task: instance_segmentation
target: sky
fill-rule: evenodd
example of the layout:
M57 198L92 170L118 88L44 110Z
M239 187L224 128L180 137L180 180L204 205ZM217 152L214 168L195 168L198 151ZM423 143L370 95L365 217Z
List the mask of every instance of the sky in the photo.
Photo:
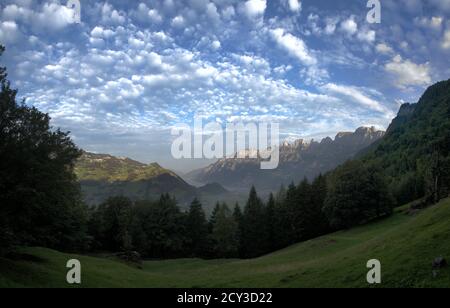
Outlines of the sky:
M185 171L204 165L206 161L174 160L170 153L173 137L170 133L171 128L182 123L191 125L195 114L203 117L205 122L214 121L225 123L232 121L255 122L266 121L280 123L281 139L333 137L339 131L352 131L361 126L374 126L385 130L403 102L417 102L424 90L432 83L450 78L450 0L381 0L381 23L368 23L367 18L367 0L212 0L80 1L80 19L74 18L75 9L69 8L66 1L0 0L0 43L8 48L0 60L0 64L7 67L12 86L19 89L19 98L49 114L54 126L70 132L77 145L88 151L129 157L145 162L157 162L174 170Z

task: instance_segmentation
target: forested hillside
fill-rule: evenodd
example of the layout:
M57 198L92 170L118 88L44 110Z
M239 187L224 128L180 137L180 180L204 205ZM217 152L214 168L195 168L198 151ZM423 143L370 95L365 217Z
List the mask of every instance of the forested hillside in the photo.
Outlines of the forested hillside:
M450 144L450 80L438 83L428 88L417 104L407 104L401 107L398 117L394 119L385 137L374 145L362 159L364 164L375 166L386 179L399 204L405 203L426 196L432 198L435 203L439 198L447 196L449 192Z

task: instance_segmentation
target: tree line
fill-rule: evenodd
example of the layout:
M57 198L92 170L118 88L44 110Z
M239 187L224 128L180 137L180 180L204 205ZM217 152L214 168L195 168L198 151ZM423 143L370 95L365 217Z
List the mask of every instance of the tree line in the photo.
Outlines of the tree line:
M91 210L88 230L92 240L91 249L99 251L136 251L146 258L177 258L188 257L211 258L251 258L263 255L302 241L311 239L341 228L351 227L391 213L393 204L388 196L387 189L383 182L361 164L349 163L343 170L334 175L333 179L320 176L310 184L306 179L298 185L291 184L287 189L282 187L276 195L271 194L266 202L258 197L256 190L252 187L246 205L242 208L236 203L232 209L225 203L217 203L211 216L207 218L200 202L196 198L191 204L188 211L184 212L177 206L176 200L165 194L157 201L146 201L134 202L124 197L112 197L96 208Z

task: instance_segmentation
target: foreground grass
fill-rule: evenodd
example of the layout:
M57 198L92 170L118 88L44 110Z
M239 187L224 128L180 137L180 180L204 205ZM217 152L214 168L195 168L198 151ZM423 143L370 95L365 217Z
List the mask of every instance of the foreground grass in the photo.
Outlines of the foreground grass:
M69 255L42 248L24 248L21 252L29 256L28 260L15 261L0 258L0 287L68 287L65 281L66 272L65 263L72 258L80 259L82 266L82 287L368 287L366 280L366 264L369 259L379 259L382 264L382 287L450 287L450 268L445 268L433 274L431 263L435 258L441 256L450 259L450 200L448 199L437 205L422 211L413 216L408 215L400 209L390 218L351 230L339 232L300 244L257 259L247 260L219 260L207 261L196 259L189 259L145 262L142 269L137 269L112 260L83 256Z

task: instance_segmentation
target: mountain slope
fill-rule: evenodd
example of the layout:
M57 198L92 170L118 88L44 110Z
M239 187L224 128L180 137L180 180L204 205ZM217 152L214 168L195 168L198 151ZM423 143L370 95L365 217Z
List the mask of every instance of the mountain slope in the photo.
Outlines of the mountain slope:
M392 122L384 138L369 148L362 157L363 161L367 164L371 164L379 167L383 174L391 185L402 203L420 198L424 194L423 187L423 182L429 181L429 177L436 159L432 157L436 152L436 147L439 143L440 151L440 171L444 172L444 168L448 168L450 144L450 79L436 84L427 89L417 104L406 104L401 107L398 115Z
M182 204L190 202L196 195L196 188L188 184L172 171L163 168L155 163L147 165L127 158L120 158L109 155L88 153L86 151L78 161L75 167L75 172L79 180L84 198L87 203L92 205L96 205L107 199L108 197L122 195L128 197L133 200L148 200L157 199L163 193L169 193L177 198Z
M153 163L148 165L126 158L115 157L107 154L97 154L84 152L82 156L78 161L75 167L75 171L80 181L103 181L107 182L126 181L135 181L146 180L165 174L170 175L181 180L176 174L169 170L163 168L156 163Z
M338 133L334 140L330 138L326 138L319 142L306 142L303 140L298 140L292 144L285 143L280 148L280 163L277 169L273 170L260 170L260 160L250 159L223 159L205 168L191 172L187 176L195 181L203 183L212 182L216 182L229 188L248 190L253 184L260 190L270 190L277 189L282 184L289 185L292 181L297 182L301 180L305 177L312 179L319 175L333 169L347 160L352 158L359 152L384 136L384 132L379 131L374 128L361 127L352 133Z
M159 198L161 194L168 193L176 198L181 207L185 208L191 203L194 198L198 198L202 203L205 211L209 216L217 201L226 202L233 204L237 202L243 203L247 195L243 196L238 194L234 194L228 191L219 184L216 183L208 184L198 188L187 183L175 173L162 167L156 163L146 164L126 158L115 157L111 155L84 152L75 167L75 172L78 178L81 188L84 200L88 205L97 205L104 201L110 197L119 196L124 196L129 198L134 201L139 200L155 200Z
M369 287L366 281L367 261L374 258L380 260L382 267L382 284L378 287L450 287L450 266L434 272L430 263L438 257L450 258L450 247L448 243L450 239L450 200L446 199L434 206L413 214L405 207L398 209L394 215L387 219L346 231L339 232L305 242L257 259L247 260L217 260L207 261L192 259L144 262L143 271L112 260L64 254L41 248L28 248L22 250L22 260L0 259L0 287L69 287L65 282L67 260L74 258L79 259L83 267L82 278L82 287L272 287Z

